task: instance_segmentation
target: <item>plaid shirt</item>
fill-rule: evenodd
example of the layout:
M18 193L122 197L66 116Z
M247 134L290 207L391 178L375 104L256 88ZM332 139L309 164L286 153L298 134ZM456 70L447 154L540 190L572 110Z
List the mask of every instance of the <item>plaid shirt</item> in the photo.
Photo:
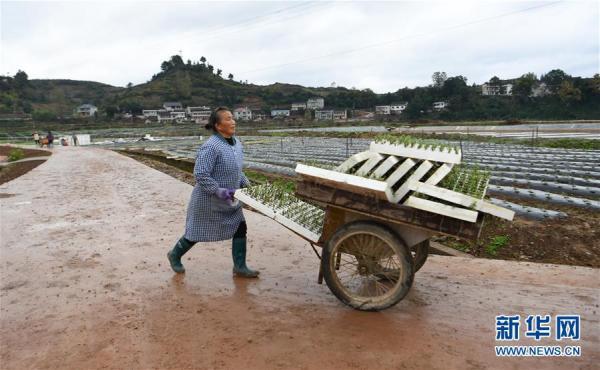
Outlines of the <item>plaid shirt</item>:
M185 232L185 238L191 241L207 242L231 239L236 231L240 223L245 220L240 202L235 206L230 205L229 202L217 198L216 193L218 188L238 189L250 185L242 171L243 159L243 151L241 142L236 139L233 146L227 143L225 139L216 133L208 139L199 149L197 154L194 171L196 183L192 193L188 208Z

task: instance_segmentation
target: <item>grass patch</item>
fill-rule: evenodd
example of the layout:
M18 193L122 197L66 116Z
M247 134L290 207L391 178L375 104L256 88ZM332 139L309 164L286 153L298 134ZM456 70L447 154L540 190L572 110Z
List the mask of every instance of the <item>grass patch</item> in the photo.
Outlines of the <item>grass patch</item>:
M18 148L13 148L9 153L7 157L8 161L11 162L23 159L25 156L24 151Z
M282 180L276 180L272 182L272 184L279 188L283 189L287 192L292 193L294 193L296 188L296 184L294 181Z
M291 193L295 192L296 185L294 181L282 179L273 179L273 177L269 177L260 172L252 170L244 170L244 173L251 182L255 184L265 184L270 183L275 187L281 190L286 192Z
M249 180L254 183L263 184L267 182L268 180L267 176L266 176L261 173L255 171L249 170L244 170L244 173Z
M588 150L600 150L600 140L588 139L563 138L559 139L542 139L538 140L536 146L552 148L581 149Z
M468 244L459 242L450 242L448 246L452 248L466 253L470 251L470 247Z
M499 250L503 247L507 245L510 240L509 236L507 235L497 235L491 238L490 237L490 242L485 248L486 252L492 256L496 256Z

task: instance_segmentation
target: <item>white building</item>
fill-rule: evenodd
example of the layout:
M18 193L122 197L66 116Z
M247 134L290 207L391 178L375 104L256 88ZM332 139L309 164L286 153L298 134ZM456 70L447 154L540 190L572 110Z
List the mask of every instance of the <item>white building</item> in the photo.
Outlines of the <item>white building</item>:
M158 116L158 110L143 110L142 113L145 118L153 118L151 117L157 118Z
M172 110L169 112L172 118L177 121L182 121L187 119L186 111L182 109L180 110Z
M291 111L306 110L307 106L307 104L305 103L292 103L291 107Z
M334 111L332 110L315 110L315 120L333 120L334 115Z
M252 116L254 121L262 121L267 119L268 117L266 113L260 110L256 110L252 112Z
M440 110L444 109L449 106L448 102L443 101L433 102L433 109L436 110Z
M233 111L235 121L236 120L252 120L252 111L247 107L241 107L234 109L234 113Z
M209 110L206 110L204 111L192 111L189 117L197 123L206 122L208 122L208 120L213 111Z
M274 109L272 110L271 111L271 117L274 118L280 118L289 117L290 113L290 110L284 109Z
M322 98L312 98L308 99L306 104L306 108L309 109L313 110L320 109L324 108L324 99Z
M180 102L166 102L162 105L164 109L169 111L174 110L182 110L183 108Z
M406 101L405 103L395 103L390 105L390 113L393 114L400 114L406 109L407 105Z
M188 106L186 109L186 112L189 117L192 117L193 114L191 113L198 111L210 111L211 109L211 108L207 106L203 106L191 107Z
M76 108L76 114L81 117L90 117L94 116L97 112L97 107L91 104L82 104Z
M165 109L160 109L162 110L158 110L157 118L159 123L167 122L171 122L174 121L174 117L172 115L171 117L171 112Z
M391 113L391 106L387 105L383 105L385 106L375 106L375 114L380 115L390 115Z
M489 83L484 83L482 86L482 95L489 96L499 95L504 96L508 96L512 95L512 92L513 84L493 85L487 84Z
M336 120L346 120L347 118L347 110L341 110L337 111L334 111L333 114L333 119Z

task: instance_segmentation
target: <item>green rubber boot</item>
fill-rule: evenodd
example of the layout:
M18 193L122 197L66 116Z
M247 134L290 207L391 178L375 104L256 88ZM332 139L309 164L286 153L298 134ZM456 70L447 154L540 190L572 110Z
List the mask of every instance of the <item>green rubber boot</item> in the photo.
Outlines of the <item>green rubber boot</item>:
M181 258L186 252L190 250L195 243L189 241L183 237L181 237L171 251L167 252L167 257L174 272L179 273L184 273L185 269L181 262Z
M233 273L238 276L248 278L256 278L261 272L249 269L246 265L246 237L243 238L234 238L232 242L232 254L234 265L233 269Z

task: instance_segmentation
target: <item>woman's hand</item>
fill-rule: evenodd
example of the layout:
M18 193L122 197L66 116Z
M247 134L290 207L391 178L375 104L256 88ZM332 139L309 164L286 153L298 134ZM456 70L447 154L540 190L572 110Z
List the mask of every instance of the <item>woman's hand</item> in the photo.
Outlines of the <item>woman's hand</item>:
M218 189L216 193L217 198L226 201L228 200L233 202L234 198L235 189L218 188Z

